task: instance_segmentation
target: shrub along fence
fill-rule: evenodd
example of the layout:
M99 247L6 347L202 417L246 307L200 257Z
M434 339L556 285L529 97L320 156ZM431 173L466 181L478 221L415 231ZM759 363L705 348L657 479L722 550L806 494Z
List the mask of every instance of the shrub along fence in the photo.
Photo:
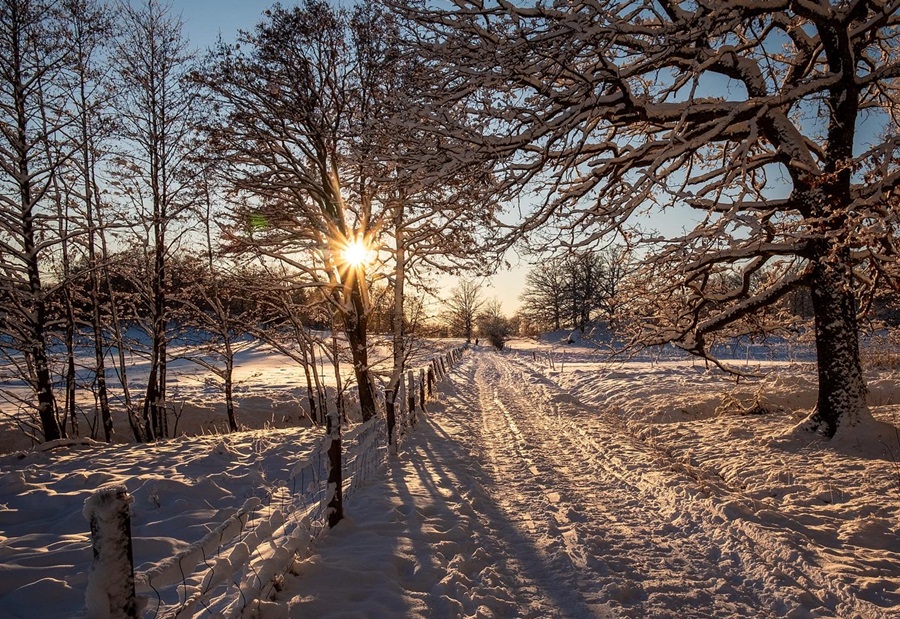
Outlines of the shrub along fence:
M384 398L396 406L386 406L385 418L377 417L342 434L334 412L326 435L307 458L295 465L281 485L264 499L250 498L227 519L217 524L204 538L142 572L134 573L130 523L131 497L123 485L102 488L85 501L84 516L90 523L94 557L85 598L87 619L220 617L227 619L241 616L244 610L271 595L295 562L309 556L312 542L322 530L341 520L343 501L380 471L390 445L395 449L415 425L419 410L424 412L426 400L433 398L437 384L462 357L464 345L431 360L427 368L409 371L397 398Z

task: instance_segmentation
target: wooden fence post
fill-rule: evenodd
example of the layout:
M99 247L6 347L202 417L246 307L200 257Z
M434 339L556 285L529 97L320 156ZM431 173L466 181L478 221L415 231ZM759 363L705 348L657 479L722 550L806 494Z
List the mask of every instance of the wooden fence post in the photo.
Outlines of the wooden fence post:
M407 395L410 426L414 426L416 423L416 393L414 375L413 371L409 369L407 377L408 379Z
M329 529L335 527L343 518L342 491L341 435L339 410L329 412L327 419L327 431L329 443L327 452L328 462L328 485L327 492L331 493L326 510Z
M423 413L425 412L426 392L425 394L426 386L425 372L424 368L420 368L419 375L419 388L420 408Z
M427 374L427 390L429 398L433 397L434 393L435 374L434 371L434 363L432 362L429 366Z
M389 388L385 390L385 399L388 437L388 443L389 447L396 446L395 425L396 427L395 404L395 391Z
M86 596L87 619L137 619L139 612L135 589L130 518L130 505L133 500L124 486L119 485L99 490L85 500L83 514L90 523L93 551L93 562L90 568Z

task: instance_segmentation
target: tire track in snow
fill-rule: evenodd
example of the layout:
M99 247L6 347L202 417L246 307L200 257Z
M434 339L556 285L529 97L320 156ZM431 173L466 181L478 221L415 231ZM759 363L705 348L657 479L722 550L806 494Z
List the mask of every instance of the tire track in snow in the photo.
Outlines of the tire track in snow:
M566 580L562 580L538 545L540 522L527 510L511 509L510 495L494 481L503 465L490 457L490 445L483 440L485 429L479 425L485 418L482 406L479 367L468 356L447 379L454 384L450 389L443 389L442 404L448 410L437 424L429 417L424 418L442 442L441 450L450 452L459 501L453 509L466 521L471 540L450 563L451 571L445 581L452 586L458 582L467 586L463 592L467 607L478 604L478 599L491 600L487 606L501 614L476 613L477 617L557 618L562 619L588 617L606 619L614 616L603 610L588 608ZM437 616L463 616L442 613L442 608L434 608ZM515 613L508 612L509 607L517 609Z
M476 383L481 390L483 439L496 485L509 487L508 494L517 498L507 508L518 511L530 510L532 519L542 522L540 545L552 556L549 562L568 577L589 607L611 606L619 616L638 617L648 616L661 617L783 616L782 608L765 609L775 603L761 600L754 587L743 584L743 564L716 556L710 561L708 548L715 548L713 541L703 538L703 531L692 528L686 532L673 525L671 514L659 513L641 492L597 462L597 455L583 449L581 443L573 438L542 389L498 355L482 355L476 361L478 368Z
M589 558L580 544L577 530L566 515L570 510L559 492L550 487L530 481L541 478L543 464L529 454L528 438L519 428L499 397L497 377L484 364L477 363L474 384L480 405L476 410L481 417L480 440L495 496L499 507L512 518L520 518L541 560L543 588L563 588L575 592L583 606L579 612L563 608L564 616L583 616L586 611L593 617L615 617L604 601L583 596L578 577L588 566ZM509 457L512 450L516 457Z
M709 560L718 560L722 578L735 584L747 580L741 587L750 599L765 607L745 612L732 611L733 615L794 617L821 616L874 618L887 616L882 609L855 597L843 583L836 582L818 569L815 553L792 542L785 533L754 519L752 502L678 467L630 435L622 425L603 412L586 409L574 398L539 373L518 362L514 365L505 358L497 360L504 373L502 384L532 384L531 401L543 401L537 412L556 408L556 420L549 425L551 415L534 415L535 425L542 424L546 433L554 430L559 439L613 483L618 482L624 492L643 497L645 508L651 503L663 520L669 519L677 528L666 540L676 540L682 534L689 543L692 539L713 550ZM581 417L575 422L561 416L561 410ZM652 616L666 616L651 609ZM724 616L717 613L697 616Z

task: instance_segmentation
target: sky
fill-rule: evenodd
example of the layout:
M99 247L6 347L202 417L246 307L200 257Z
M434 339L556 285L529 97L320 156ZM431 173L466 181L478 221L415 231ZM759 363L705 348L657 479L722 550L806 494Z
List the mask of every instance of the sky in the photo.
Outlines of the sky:
M274 3L269 0L174 0L172 4L174 12L181 14L184 21L186 35L193 46L203 49L214 44L219 34L227 41L233 41L238 29L252 29L260 20L262 12ZM291 3L283 2L286 6Z
M261 20L262 12L274 4L274 0L173 0L172 6L175 13L180 13L184 22L185 34L193 47L203 50L215 44L219 34L225 42L233 42L239 29L250 30ZM500 301L506 314L512 315L519 307L519 297L525 285L525 277L530 267L515 255L510 255L508 260L513 268L507 271L502 271L492 278L484 282L483 295L485 299L496 299ZM457 281L454 277L439 278L439 285L446 289L447 294ZM282 6L291 6L298 3L287 0L282 0Z
M227 42L234 40L239 29L251 30L261 19L263 11L272 6L275 0L172 0L173 10L181 15L184 22L185 32L193 47L203 50L215 43L219 35ZM514 252L506 257L512 268L501 272L483 283L483 296L486 300L495 298L500 301L505 312L510 316L520 307L519 298L525 286L526 275L532 267ZM676 209L664 216L656 212L650 226L667 236L681 233L686 225L691 225L690 218L684 217L684 212ZM859 139L864 142L880 125L877 118L871 120L869 128L860 130ZM457 281L454 277L441 277L438 281L440 286L446 290L445 298ZM297 0L282 0L284 7L298 4Z

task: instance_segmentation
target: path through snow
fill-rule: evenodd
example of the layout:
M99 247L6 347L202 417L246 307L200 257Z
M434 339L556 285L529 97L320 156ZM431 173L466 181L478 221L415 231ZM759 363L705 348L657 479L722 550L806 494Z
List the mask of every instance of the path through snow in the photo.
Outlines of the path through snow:
M441 394L405 444L402 456L389 460L386 480L363 489L347 504L349 518L320 540L316 555L299 566L299 577L290 579L276 601L264 608L263 617L300 616L383 617L887 617L885 611L857 597L847 584L834 581L816 566L816 553L802 539L759 516L760 504L678 467L630 435L614 414L582 406L576 398L512 357L478 349L469 354L442 386Z

